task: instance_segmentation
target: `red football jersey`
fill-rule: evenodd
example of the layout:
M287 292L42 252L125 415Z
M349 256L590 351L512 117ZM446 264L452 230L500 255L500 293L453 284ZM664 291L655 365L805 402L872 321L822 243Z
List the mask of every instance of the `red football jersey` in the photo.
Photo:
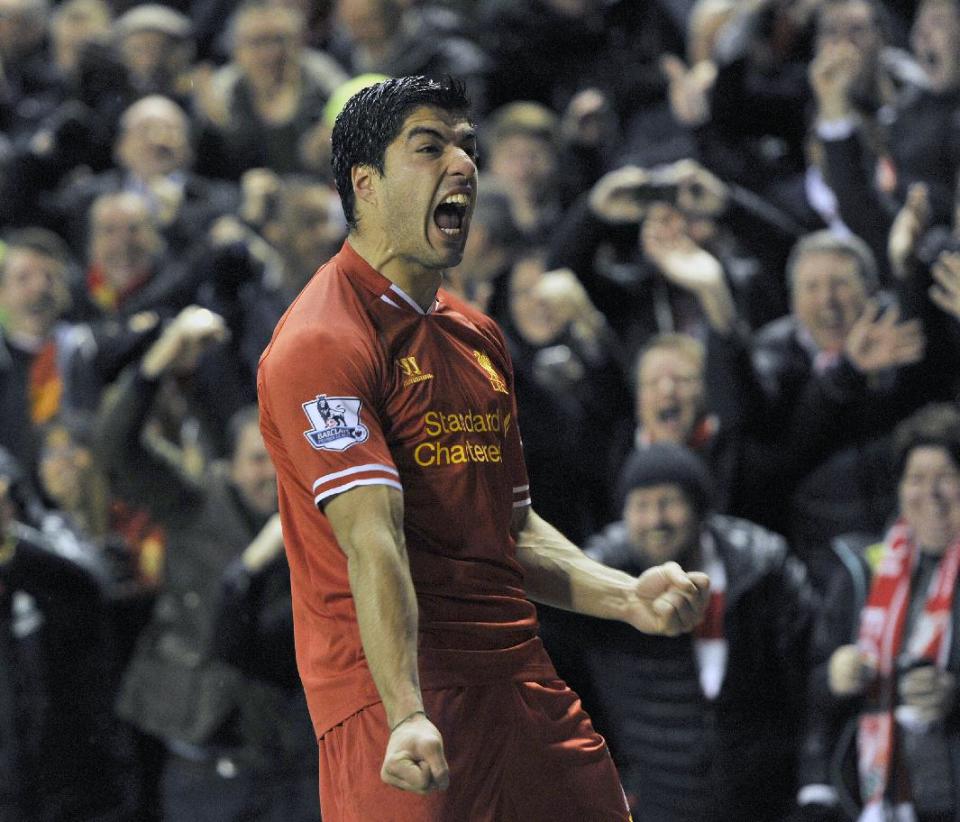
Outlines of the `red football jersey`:
M262 432L278 472L280 512L291 573L298 664L318 736L356 711L379 700L363 654L344 556L322 511L322 501L359 485L386 484L404 492L406 545L419 607L419 662L422 688L450 687L493 680L554 678L555 673L537 637L535 608L525 597L523 574L509 529L513 508L531 504L513 393L513 374L505 343L494 322L441 289L426 313L409 296L373 269L346 242L338 255L322 267L284 315L262 357L258 377Z

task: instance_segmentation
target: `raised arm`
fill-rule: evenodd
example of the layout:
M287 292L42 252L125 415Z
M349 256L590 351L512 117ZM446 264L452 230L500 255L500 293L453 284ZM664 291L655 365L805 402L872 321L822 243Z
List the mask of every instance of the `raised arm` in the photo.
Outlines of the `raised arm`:
M527 595L533 600L589 616L623 621L646 633L674 636L691 630L701 619L708 600L709 580L706 574L699 572L684 572L677 563L669 562L649 569L636 578L592 560L529 507L516 509L512 526L517 542L517 556L525 571Z
M385 485L358 486L331 499L324 509L340 546L347 557L350 588L354 599L362 644L373 680L382 700L391 732L380 776L387 784L420 794L447 787L449 776L440 733L425 715L419 683L417 641L418 614L416 597L410 573L403 530L403 500L401 492Z

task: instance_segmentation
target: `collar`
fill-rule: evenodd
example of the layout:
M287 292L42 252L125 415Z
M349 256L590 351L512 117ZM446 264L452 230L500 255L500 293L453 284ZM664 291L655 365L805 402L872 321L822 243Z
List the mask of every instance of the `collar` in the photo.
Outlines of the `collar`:
M413 312L422 316L436 312L440 307L439 291L430 307L425 312L410 295L375 269L353 249L348 240L345 240L340 252L344 260L346 269L351 277L357 280L365 288L370 291L383 302L402 312Z

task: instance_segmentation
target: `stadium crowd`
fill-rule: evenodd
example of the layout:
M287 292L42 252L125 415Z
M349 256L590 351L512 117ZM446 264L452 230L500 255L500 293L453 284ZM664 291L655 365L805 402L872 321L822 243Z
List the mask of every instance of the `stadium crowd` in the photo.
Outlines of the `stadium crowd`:
M256 424L256 363L284 309L348 233L328 158L335 114L354 91L382 76L451 74L466 82L481 136L481 189L464 258L444 284L498 320L509 342L532 497L539 512L603 563L635 573L670 558L709 571L713 582L709 616L691 637L653 637L541 607L542 640L610 744L637 822L762 822L778 820L960 820L960 596L960 124L960 1L929 0L172 0L165 5L117 0L0 0L0 822L317 820L317 752L295 666L289 583L277 511L275 475Z

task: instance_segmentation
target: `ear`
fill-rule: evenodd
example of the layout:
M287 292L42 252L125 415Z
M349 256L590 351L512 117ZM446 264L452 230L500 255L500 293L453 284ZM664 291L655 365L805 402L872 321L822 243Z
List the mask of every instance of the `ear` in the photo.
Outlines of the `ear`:
M376 205L377 199L377 190L376 183L381 176L376 169L369 165L354 165L351 170L351 180L356 201L371 205Z

